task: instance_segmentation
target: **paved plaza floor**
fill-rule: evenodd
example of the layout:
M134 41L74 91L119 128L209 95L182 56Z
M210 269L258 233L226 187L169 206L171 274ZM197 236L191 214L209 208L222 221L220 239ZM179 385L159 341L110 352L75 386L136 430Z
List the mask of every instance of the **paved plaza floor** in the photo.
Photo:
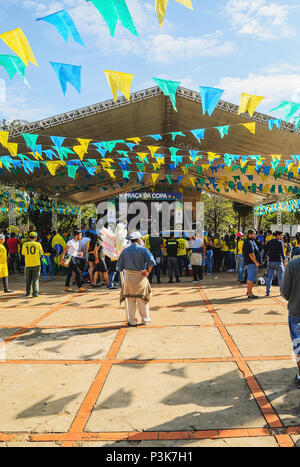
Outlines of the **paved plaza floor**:
M24 276L18 275L10 277L10 286L15 292L10 296L0 294L0 446L51 446L55 447L120 446L182 447L211 446L300 446L300 391L294 384L297 365L293 362L287 320L286 302L280 297L278 287L272 287L271 297L266 297L264 287L256 287L255 291L260 297L256 300L247 300L245 286L237 282L235 274L207 275L201 284L193 284L190 278L182 278L181 283L168 284L165 277L162 284L153 284L153 297L151 301L151 325L128 328L124 306L119 306L119 290L89 289L86 293L64 292L64 279L60 276L49 282L41 281L41 295L37 298L24 298Z

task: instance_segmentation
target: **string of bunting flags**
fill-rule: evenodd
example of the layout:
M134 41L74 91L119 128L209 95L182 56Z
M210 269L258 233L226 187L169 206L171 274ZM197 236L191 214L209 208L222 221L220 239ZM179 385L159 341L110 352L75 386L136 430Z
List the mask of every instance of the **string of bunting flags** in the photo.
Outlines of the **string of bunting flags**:
M14 204L14 208L21 213L25 213L29 211L52 212L57 212L58 214L71 215L77 215L80 209L79 207L64 203L52 200L45 201L40 199L36 200L28 196L27 192L11 192L7 189L5 190L0 190L0 200L1 204L5 201ZM5 213L9 212L9 208L1 205L0 211Z
M292 199L294 200L289 200L273 203L275 204L256 206L255 209L255 213L259 216L261 216L271 214L275 212L295 212L300 209L300 199Z

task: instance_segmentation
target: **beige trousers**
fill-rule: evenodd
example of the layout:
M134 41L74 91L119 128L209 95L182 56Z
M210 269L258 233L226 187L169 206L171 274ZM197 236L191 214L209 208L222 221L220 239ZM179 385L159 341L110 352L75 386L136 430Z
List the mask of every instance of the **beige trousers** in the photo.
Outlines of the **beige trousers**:
M142 319L142 323L145 324L150 323L151 321L149 310L149 303L146 303L143 299L139 298L128 298L126 299L127 303L128 319L129 324L133 325L137 325L136 313L137 308Z

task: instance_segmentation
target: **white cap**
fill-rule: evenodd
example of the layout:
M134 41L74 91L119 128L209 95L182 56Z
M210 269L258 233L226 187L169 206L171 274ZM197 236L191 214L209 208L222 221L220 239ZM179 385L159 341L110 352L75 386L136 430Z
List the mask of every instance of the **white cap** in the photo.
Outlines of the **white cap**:
M142 238L141 237L141 236L140 232L136 231L134 232L132 232L130 236L130 239L134 240Z

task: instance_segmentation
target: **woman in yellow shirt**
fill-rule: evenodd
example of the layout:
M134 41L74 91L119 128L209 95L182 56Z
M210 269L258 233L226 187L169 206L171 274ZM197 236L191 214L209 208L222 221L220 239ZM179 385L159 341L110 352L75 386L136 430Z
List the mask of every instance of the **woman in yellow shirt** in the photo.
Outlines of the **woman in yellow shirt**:
M5 237L2 233L0 236L0 278L2 278L4 290L4 293L11 293L13 292L8 289L8 276L7 255L7 251L4 245L5 239Z

